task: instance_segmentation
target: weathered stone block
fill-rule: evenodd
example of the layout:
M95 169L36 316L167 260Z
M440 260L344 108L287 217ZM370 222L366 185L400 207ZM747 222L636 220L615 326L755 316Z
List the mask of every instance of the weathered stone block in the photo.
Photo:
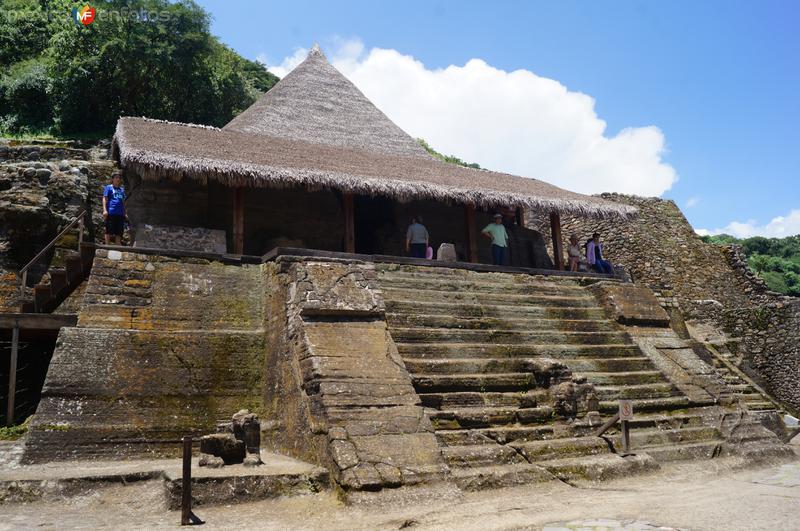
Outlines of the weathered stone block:
M245 457L245 443L239 439L235 438L233 434L217 433L201 437L200 442L200 452L221 458L226 465L242 463Z
M601 282L588 287L595 294L602 304L606 306L618 322L626 324L665 327L669 326L670 318L659 302L652 290L646 286L627 283Z
M364 276L365 271L375 270L371 264L349 264L333 262L300 262L295 267L296 282L290 287L290 302L298 307L303 314L310 315L316 314L339 315L382 315L385 310L383 299L379 290L373 288L371 280Z

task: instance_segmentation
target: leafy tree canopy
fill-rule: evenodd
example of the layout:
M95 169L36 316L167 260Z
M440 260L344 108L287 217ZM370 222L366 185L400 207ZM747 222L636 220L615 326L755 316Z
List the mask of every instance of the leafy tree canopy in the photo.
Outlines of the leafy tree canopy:
M76 25L69 16L73 7L81 8L86 3L66 0L0 0L0 61L5 67L0 73L0 133L109 134L120 116L127 115L222 126L278 81L263 65L240 56L210 35L210 15L191 0L100 0L91 2L97 13L94 23L86 26Z
M741 245L748 258L748 266L762 278L773 291L795 296L800 296L800 235L783 238L775 238L755 237L744 239L739 239L726 234L711 236L704 236L700 238L707 243L722 245Z

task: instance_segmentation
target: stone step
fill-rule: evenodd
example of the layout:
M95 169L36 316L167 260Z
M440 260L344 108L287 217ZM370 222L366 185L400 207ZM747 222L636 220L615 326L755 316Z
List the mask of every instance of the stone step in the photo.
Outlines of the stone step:
M462 358L430 359L408 358L404 357L404 362L408 371L416 377L432 375L490 374L503 373L527 373L533 376L540 373L541 360L534 358ZM536 381L532 380L535 386Z
M452 468L449 478L456 483L461 490L468 491L475 491L496 488L512 487L553 480L554 476L542 467L526 463L517 463L504 465L493 465L478 467Z
M696 426L677 429L637 429L631 430L630 435L631 442L630 449L633 451L641 450L646 452L648 447L659 447L673 444L677 444L706 441L715 441L720 439L721 435L718 430L712 427L704 426ZM618 433L609 437L618 451L622 449L621 434Z
M600 437L578 437L572 438L556 439L510 443L509 445L518 450L530 463L537 463L554 459L561 459L573 457L611 453L608 443Z
M554 295L533 295L506 293L483 294L483 293L428 291L404 288L382 287L383 297L388 300L450 302L460 304L525 305L552 307L597 307L597 300L587 293L576 296Z
M577 377L586 377L592 383L596 385L630 385L665 382L665 378L661 372L657 370L651 370L649 371L608 372L597 372L573 373Z
M578 332L554 331L484 330L474 330L431 328L405 328L391 327L391 334L394 340L399 343L468 343L501 344L569 344L587 345L594 344L622 344L630 342L628 334L624 332Z
M386 277L431 279L435 280L454 279L487 282L513 283L518 282L546 282L578 285L575 280L532 275L525 273L513 273L486 271L475 271L459 268L427 266L419 266L376 263L375 266L381 278Z
M746 405L747 409L753 411L764 411L773 410L777 409L775 405L770 402L764 401L760 402L747 402Z
M477 445L468 445L454 446L442 448L442 454L447 464L452 467L482 466L493 465L500 465L526 462L523 456L518 453L514 448L508 446L497 444L481 444Z
M657 462L651 457L647 455L635 455L623 457L615 454L601 454L546 461L538 464L560 479L565 480L583 479L593 481L600 481L622 476L626 476L653 471L658 468Z
M439 280L411 277L402 277L384 275L380 277L381 289L411 290L450 293L457 292L462 293L507 294L560 295L585 296L589 295L584 288L574 284L562 284L543 282L493 282L449 279Z
M546 389L536 391L514 392L460 392L438 393L420 393L419 396L423 406L439 409L445 409L455 407L492 407L496 406L513 407L536 407L541 403L547 403L551 397Z
M481 304L460 302L428 301L415 300L413 297L409 299L393 299L385 297L386 310L392 313L423 314L431 314L461 317L503 317L557 319L608 319L605 310L597 305L591 306L570 306L556 307L540 305L506 304L495 304L491 303Z
M390 326L399 328L408 327L443 329L485 330L526 330L549 331L618 331L616 323L607 319L564 319L476 317L461 317L449 315L436 314L395 313L386 313L387 320Z
M662 382L630 385L616 385L612 386L604 385L595 386L596 394L601 401L606 400L635 399L661 398L679 395L680 393L673 385L662 378ZM589 381L593 383L594 379L590 376Z
M509 344L473 342L469 343L406 343L395 341L398 351L403 358L415 359L490 358L514 358L518 357L541 358L550 358L560 360L586 358L594 359L621 358L641 358L642 354L638 346L626 343L595 345L563 344L554 343L544 344ZM601 369L590 369L595 372Z
M708 404L700 404L692 403L687 396L672 396L672 397L645 399L635 399L631 400L635 415L637 411L665 411L677 409L684 409L689 406L694 405L710 405L714 402L710 400ZM599 406L599 411L613 414L617 412L619 408L619 402L615 400L613 401L600 401Z
M633 420L629 421L630 429L651 429L655 428L664 429L673 429L695 427L700 427L706 424L704 410L693 410L672 412L666 411L648 414L635 414Z
M729 384L728 387L729 390L735 393L744 394L758 394L749 384L745 383L739 383L737 384Z
M655 367L651 359L647 357L638 357L591 358L561 358L557 361L563 363L575 373L581 373L586 375L590 380L592 372L608 373L617 371L622 372L653 371Z
M528 372L513 372L511 373L502 373L486 374L482 373L472 374L441 374L437 375L417 374L411 375L414 386L418 393L465 391L477 391L481 392L494 391L500 392L507 391L526 391L537 387L534 375Z
M515 441L521 442L548 439L559 438L556 434L556 428L560 430L564 427L551 424L540 425L514 426L501 426L486 428L443 430L436 431L436 435L441 444L445 446L471 445L482 444L504 444Z
M701 459L708 459L718 456L721 450L722 440L709 440L711 441L692 442L654 446L641 449L641 452L648 455L658 462L663 462L680 460Z
M475 428L484 428L503 425L516 424L535 424L550 421L553 417L553 409L547 405L534 408L490 407L456 408L445 410L426 409L435 430L455 430Z

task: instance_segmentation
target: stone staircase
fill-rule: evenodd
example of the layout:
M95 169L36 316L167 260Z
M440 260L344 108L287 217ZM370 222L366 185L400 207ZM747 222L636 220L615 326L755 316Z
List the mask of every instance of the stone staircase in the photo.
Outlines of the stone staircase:
M20 309L21 313L51 313L82 283L88 278L94 258L95 246L90 243L81 243L79 251L71 251L64 254L62 267L51 265L43 276L43 280L33 287L30 298L22 299Z
M705 344L707 350L713 354L712 363L718 374L722 377L731 393L731 395L750 411L760 412L776 410L781 410L768 396L755 386L751 380L736 366L735 356L730 350L726 342L715 343L710 342Z
M723 441L720 431L705 420L709 403L692 402L670 383L615 322L609 319L593 295L576 281L499 273L480 273L454 269L377 265L390 331L428 414L454 479L464 488L479 488L529 482L546 477L601 479L653 466L656 461L716 456ZM602 419L561 411L553 391L555 385L553 366L565 366L572 383L593 383L601 414L607 418L617 411L619 399L632 399L637 416L632 424L631 442L639 457L621 459L619 434L610 431L603 439L593 435Z

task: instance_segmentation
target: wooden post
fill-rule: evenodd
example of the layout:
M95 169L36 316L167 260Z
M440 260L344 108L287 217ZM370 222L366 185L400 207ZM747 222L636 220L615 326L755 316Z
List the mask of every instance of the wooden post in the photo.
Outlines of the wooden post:
M234 188L233 207L233 254L244 254L244 199L243 188L239 187Z
M14 419L16 384L16 379L18 355L19 333L19 323L15 322L12 332L11 355L8 380L8 392L7 409L6 424L9 426L13 425Z
M519 227L523 228L525 227L524 220L524 209L521 207L517 207L515 213L516 222Z
M192 441L191 437L186 436L182 438L183 445L183 449L181 493L181 525L192 525L192 514L191 507L192 503L191 486L191 469Z
M350 253L355 253L355 240L354 217L354 195L351 193L343 193L343 200L344 217L345 227L345 252Z
M466 205L465 210L465 220L467 232L467 260L472 263L478 263L478 239L476 221L476 209L474 205Z
M564 268L563 244L561 230L561 224L559 212L550 212L551 230L554 258L554 265L556 270L563 270Z

